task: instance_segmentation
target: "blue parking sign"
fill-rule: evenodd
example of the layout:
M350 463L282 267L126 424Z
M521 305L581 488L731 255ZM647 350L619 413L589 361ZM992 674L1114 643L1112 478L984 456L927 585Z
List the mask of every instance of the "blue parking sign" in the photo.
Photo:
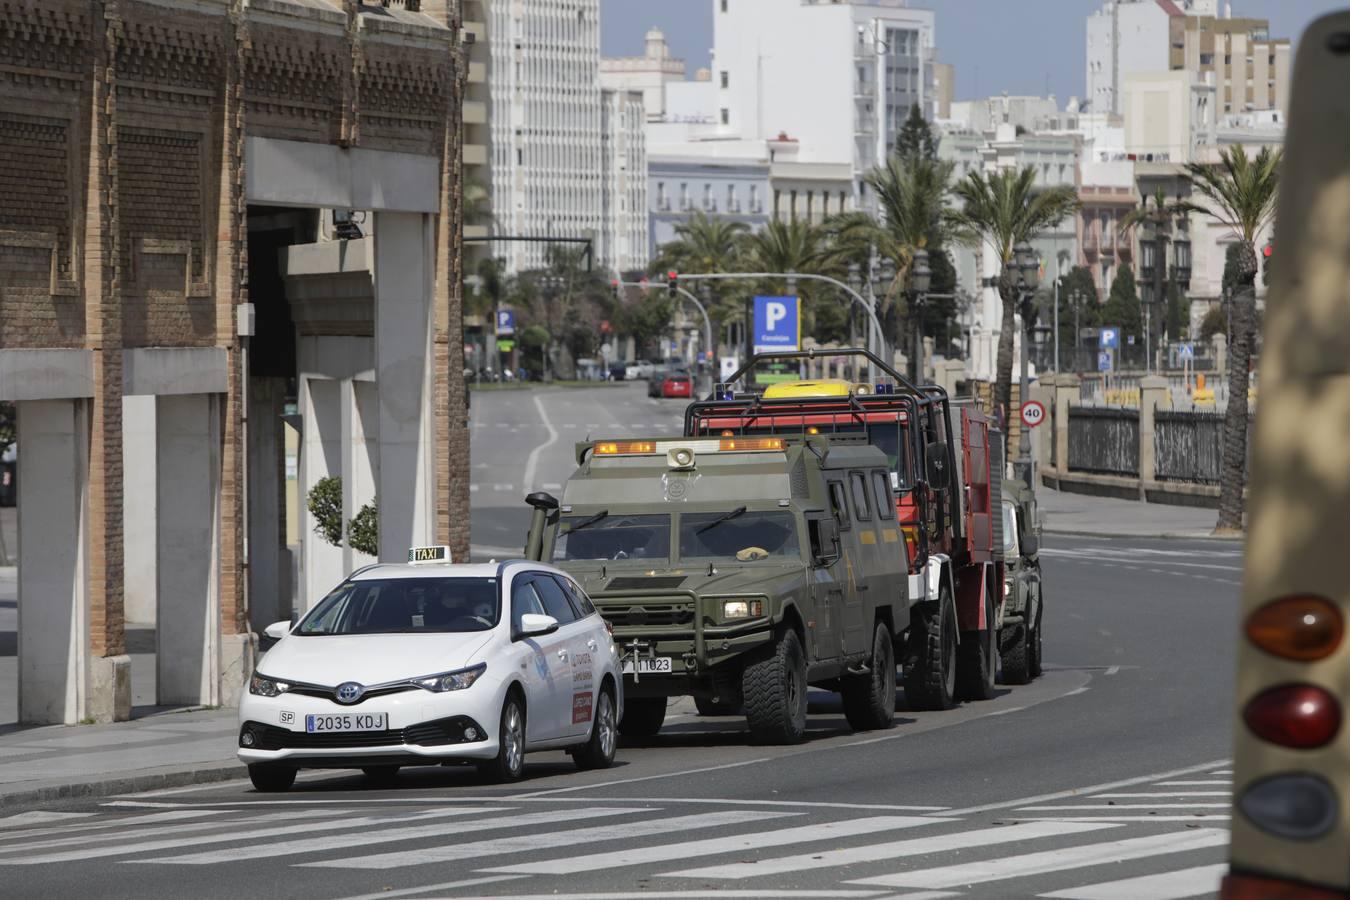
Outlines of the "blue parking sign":
M794 351L799 349L800 339L799 298L795 296L755 296L754 301L754 319L753 342L755 352Z
M1100 337L1100 341L1099 345L1101 349L1115 349L1119 347L1119 343L1120 333L1118 328L1112 327L1102 327L1099 333Z
M1098 354L1098 370L1101 372L1111 372L1113 369L1113 362L1112 353L1108 350L1101 350Z
M499 310L496 315L496 331L498 335L507 335L514 334L515 328L515 315L513 310Z

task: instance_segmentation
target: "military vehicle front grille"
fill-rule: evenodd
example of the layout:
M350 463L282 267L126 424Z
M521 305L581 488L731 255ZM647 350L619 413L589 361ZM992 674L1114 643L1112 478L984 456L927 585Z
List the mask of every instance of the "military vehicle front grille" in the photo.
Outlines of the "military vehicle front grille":
M792 497L796 499L806 499L809 495L809 486L804 459L799 455L789 474Z
M652 576L640 577L616 577L608 583L604 590L672 590L679 587L686 580L686 576Z
M602 615L613 627L640 626L672 626L693 624L694 618L694 609L673 604L650 604L623 608L601 608Z

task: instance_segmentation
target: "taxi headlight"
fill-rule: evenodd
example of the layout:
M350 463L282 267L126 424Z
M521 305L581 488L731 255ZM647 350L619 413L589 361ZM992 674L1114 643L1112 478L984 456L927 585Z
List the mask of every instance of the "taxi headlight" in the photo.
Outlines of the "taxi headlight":
M760 617L763 613L762 600L725 600L723 604L723 619L740 619Z
M280 681L255 673L250 679L249 690L251 694L266 697L276 697L290 690L291 684Z
M487 663L480 663L474 666L450 672L413 679L414 683L424 689L434 693L440 693L467 689L474 684L485 671Z

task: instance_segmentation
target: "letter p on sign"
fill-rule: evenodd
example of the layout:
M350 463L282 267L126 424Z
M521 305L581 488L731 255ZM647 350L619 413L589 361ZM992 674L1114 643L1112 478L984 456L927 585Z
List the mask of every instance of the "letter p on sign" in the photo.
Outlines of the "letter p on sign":
M787 306L783 303L779 302L771 302L766 305L767 328L771 332L775 331L778 323L787 318L788 312Z

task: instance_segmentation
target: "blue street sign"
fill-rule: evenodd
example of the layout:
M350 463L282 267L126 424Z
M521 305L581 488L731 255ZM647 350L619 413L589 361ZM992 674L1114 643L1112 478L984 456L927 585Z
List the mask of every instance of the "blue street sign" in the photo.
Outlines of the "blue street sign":
M1114 327L1104 327L1100 329L1099 338L1100 341L1099 346L1103 349L1115 349L1119 347L1119 329Z
M507 335L514 334L515 328L515 315L513 310L499 310L496 315L497 335Z
M794 351L799 349L800 339L799 303L797 296L755 296L754 301L754 319L753 342L755 351Z
M1188 359L1194 359L1195 353L1193 343L1182 343L1177 346L1177 354L1178 358L1183 360Z
M1112 353L1108 350L1101 350L1098 354L1098 370L1101 372L1111 372L1113 369L1113 364Z

